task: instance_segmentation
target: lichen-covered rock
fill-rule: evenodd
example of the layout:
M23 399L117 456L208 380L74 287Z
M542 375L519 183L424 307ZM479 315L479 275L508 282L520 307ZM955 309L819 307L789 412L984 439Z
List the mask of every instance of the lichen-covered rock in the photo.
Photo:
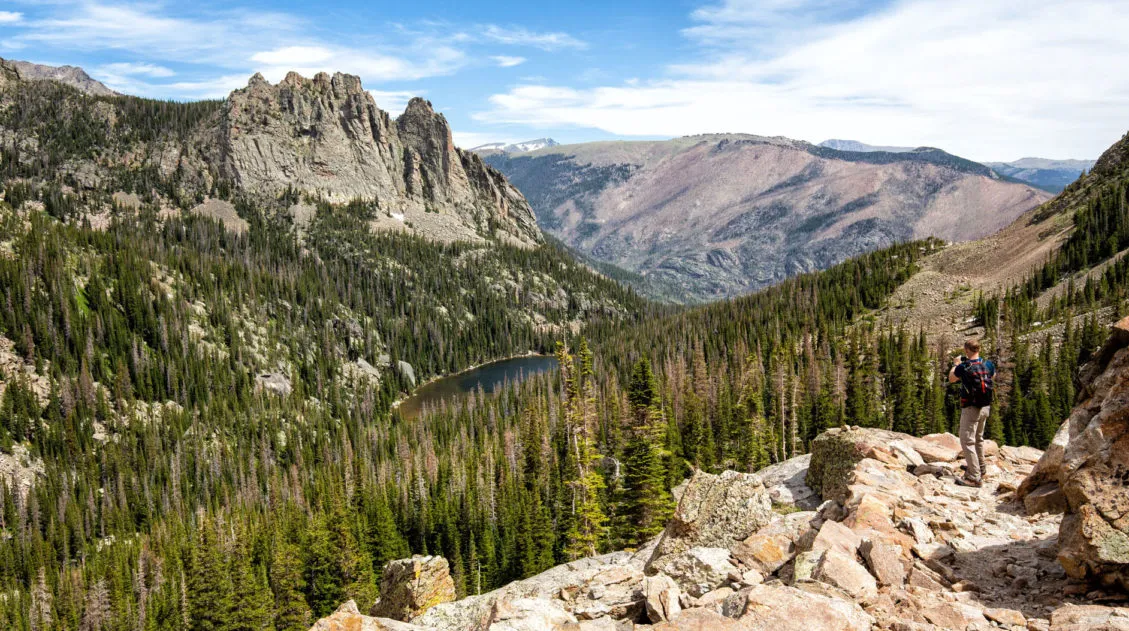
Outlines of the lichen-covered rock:
M733 556L746 566L752 568L765 575L774 573L789 561L795 554L802 541L814 535L813 523L817 517L816 513L808 511L792 513L776 517L768 525L736 544L731 549Z
M456 600L456 591L447 560L438 556L423 556L417 555L407 559L390 561L384 568L381 583L381 597L373 607L372 615L404 621L409 621L419 616L435 605Z
M1029 512L1052 508L1066 508L1067 514L1061 522L1058 559L1071 577L1090 580L1129 591L1129 317L1116 324L1109 340L1093 361L1082 369L1081 390L1082 400L1058 431L1052 443L1016 493L1027 501Z
M772 511L771 502L760 476L729 471L716 475L696 470L682 494L681 498L646 567L647 574L665 571L667 563L675 556L696 547L729 549L769 523L775 515Z
M819 435L811 442L811 459L806 478L807 486L819 493L824 500L835 500L841 503L846 500L851 479L856 464L865 458L874 458L884 462L890 459L898 459L897 453L889 445L893 442L910 438L903 434L870 428L844 428L831 429Z
M409 624L400 621L362 615L359 611L355 602L351 600L343 604L331 615L319 620L311 627L310 631L426 631L424 628Z
M725 548L711 548L695 547L681 553L671 556L664 566L664 573L672 578L682 590L697 598L727 583L730 575L737 575L737 568L729 561L730 551Z
M805 478L810 465L811 454L805 454L762 469L756 473L762 480L774 506L795 507L804 510L812 510L818 507L821 502L819 495L807 485Z

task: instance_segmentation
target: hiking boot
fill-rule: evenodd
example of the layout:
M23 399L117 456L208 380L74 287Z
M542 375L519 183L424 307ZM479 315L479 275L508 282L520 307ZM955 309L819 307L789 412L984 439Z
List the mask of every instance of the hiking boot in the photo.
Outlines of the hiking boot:
M956 485L975 488L981 488L982 484L980 480L975 480L965 477L956 479Z

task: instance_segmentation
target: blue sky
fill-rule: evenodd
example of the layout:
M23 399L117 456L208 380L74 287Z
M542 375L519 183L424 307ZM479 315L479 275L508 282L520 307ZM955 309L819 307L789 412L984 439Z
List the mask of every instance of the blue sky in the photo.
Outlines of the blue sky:
M1129 128L1129 48L1122 41L1129 28L1129 0L687 0L640 2L326 2L132 2L128 0L1 0L0 5L0 56L43 63L78 65L120 92L160 98L220 98L257 71L276 82L291 68L305 74L338 70L359 75L380 106L397 114L412 94L424 96L449 117L460 146L551 136L565 143L614 138L659 138L706 132L739 132L786 136L816 142L832 137L856 139L875 144L932 145L979 160L1008 160L1030 155L1057 158L1094 158Z

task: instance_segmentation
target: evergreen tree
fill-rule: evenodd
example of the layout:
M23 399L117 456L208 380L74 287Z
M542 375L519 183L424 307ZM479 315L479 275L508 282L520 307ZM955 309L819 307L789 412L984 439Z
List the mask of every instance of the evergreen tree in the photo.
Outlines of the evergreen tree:
M620 511L625 530L618 538L633 547L641 546L662 530L674 506L667 486L663 451L665 423L662 418L661 402L658 396L658 385L648 360L643 358L636 363L628 389L633 424L631 428L624 466L624 487L621 492Z
M191 631L227 631L230 625L233 602L232 586L223 548L215 526L210 520L201 519L195 530L195 538L191 546L187 588L188 612L189 627Z
M270 584L274 600L274 623L276 631L306 631L311 625L312 612L305 598L304 591L306 584L302 574L303 568L300 549L280 534L275 537L270 569Z

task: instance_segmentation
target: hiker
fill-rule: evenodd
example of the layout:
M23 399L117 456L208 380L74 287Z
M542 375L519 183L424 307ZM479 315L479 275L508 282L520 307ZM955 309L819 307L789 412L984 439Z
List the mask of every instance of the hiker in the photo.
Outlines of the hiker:
M966 471L964 477L957 482L965 486L980 487L985 467L983 448L983 437L993 395L993 380L996 370L992 362L980 357L980 342L974 339L968 339L964 345L965 355L954 358L954 363L949 375L949 382L961 382L961 411L959 437L966 463Z

